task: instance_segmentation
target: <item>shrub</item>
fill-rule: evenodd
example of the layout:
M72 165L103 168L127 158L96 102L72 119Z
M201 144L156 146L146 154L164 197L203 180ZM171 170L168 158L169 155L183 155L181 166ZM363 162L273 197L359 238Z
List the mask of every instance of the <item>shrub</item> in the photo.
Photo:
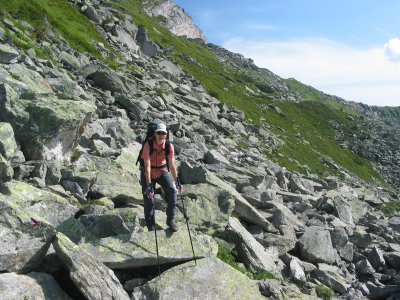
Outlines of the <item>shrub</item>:
M384 213L384 215L390 218L396 215L400 215L400 201L392 201L383 204L377 207L380 210Z
M262 271L264 272L257 273L253 275L253 279L256 280L270 279L274 279L275 278L273 274L267 271Z
M256 84L256 87L262 91L262 92L267 93L273 93L274 91L272 87L271 88L268 84L262 83L258 83L260 84Z
M156 94L160 96L164 94L168 95L171 94L171 91L165 89L159 88L155 88L155 92L158 93Z
M330 288L324 285L318 285L315 289L318 297L327 300L331 300L334 295L334 291Z

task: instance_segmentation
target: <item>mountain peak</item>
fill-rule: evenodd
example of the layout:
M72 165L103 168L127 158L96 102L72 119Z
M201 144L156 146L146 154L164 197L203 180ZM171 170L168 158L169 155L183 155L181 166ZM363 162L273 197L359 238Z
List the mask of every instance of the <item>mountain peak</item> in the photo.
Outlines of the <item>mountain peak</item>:
M143 1L144 9L148 15L153 16L162 16L166 18L163 24L166 27L174 34L180 36L185 36L191 39L199 39L207 43L207 39L203 32L195 25L191 16L187 14L184 10L172 1L168 0L147 0Z

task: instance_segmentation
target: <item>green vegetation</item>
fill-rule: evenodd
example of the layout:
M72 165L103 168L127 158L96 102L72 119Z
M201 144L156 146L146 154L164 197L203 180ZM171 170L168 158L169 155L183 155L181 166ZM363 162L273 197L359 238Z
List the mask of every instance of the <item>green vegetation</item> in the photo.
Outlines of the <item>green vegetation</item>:
M310 86L304 84L292 78L285 81L288 85L300 95L303 99L307 101L311 101L323 103L333 109L340 111L345 112L350 115L358 116L358 113L346 107L340 103L336 101L330 96Z
M242 273L246 275L251 279L257 280L268 279L272 279L275 277L269 272L265 271L258 273L253 273L240 266L235 260L235 258L230 249L221 242L218 242L218 253L217 257L229 265Z
M172 92L171 91L164 89L160 88L156 88L153 90L157 93L156 94L160 96L164 94L168 95Z
M390 218L397 215L400 215L400 201L391 201L378 206L378 209L382 211L386 217Z
M256 280L273 279L275 278L272 273L271 273L267 271L262 271L264 272L257 273L253 275L253 279Z
M131 74L135 76L135 77L142 78L143 76L143 72L137 67L133 65L127 65L127 70L129 70Z
M63 36L75 50L82 52L87 52L101 59L103 58L100 52L96 47L96 43L103 43L107 48L107 43L91 22L72 5L64 0L33 0L29 1L21 0L0 0L0 11L9 13L18 19L26 21L31 24L34 28L31 38L46 39L46 33L48 32L50 23Z
M318 297L323 299L326 300L330 300L335 295L333 290L330 288L326 286L321 284L322 285L318 285L315 289Z
M255 86L263 92L265 93L269 93L270 94L274 92L273 88L268 85L264 83L256 83Z
M367 181L371 181L371 177L382 181L380 177L368 163L367 161L352 153L341 148L335 138L335 131L329 123L331 119L340 124L349 135L355 132L356 128L351 120L346 113L337 110L319 102L307 101L299 103L295 103L287 101L274 104L284 115L272 109L267 109L263 112L268 122L278 127L272 130L285 141L285 145L278 150L281 155L272 155L271 158L293 171L304 172L303 166L307 166L311 171L321 175L325 175L337 172L330 166L325 164L322 159L325 157L329 157L342 166Z

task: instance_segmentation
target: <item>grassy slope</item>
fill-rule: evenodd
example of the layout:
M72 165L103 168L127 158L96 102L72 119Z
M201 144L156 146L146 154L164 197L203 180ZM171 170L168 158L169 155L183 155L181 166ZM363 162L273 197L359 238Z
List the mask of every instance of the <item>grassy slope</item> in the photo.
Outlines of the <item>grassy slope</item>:
M121 8L132 15L135 23L145 27L154 41L164 47L174 46L173 55L176 61L189 73L196 78L207 88L210 93L229 105L236 107L244 111L248 120L259 124L261 119L265 119L267 124L271 124L273 129L285 142L285 146L279 149L279 153L272 153L265 148L265 153L282 165L293 171L305 171L295 161L308 166L311 171L322 175L331 174L335 171L321 162L321 154L332 158L338 163L367 181L372 177L379 178L367 162L349 152L344 150L336 143L333 130L327 122L333 119L342 124L347 122L347 113L318 101L318 91L311 95L306 93L301 89L302 85L298 84L297 90L312 101L297 104L292 102L272 102L267 93L262 93L257 97L252 96L245 92L247 87L257 91L256 86L265 85L253 78L223 66L212 52L200 44L173 35L159 24L158 19L149 17L141 11L141 0L123 0L119 3L109 0L114 7ZM78 51L88 52L97 57L102 57L94 45L98 42L106 43L100 34L90 22L71 5L65 0L33 0L29 1L19 0L0 0L0 9L29 22L35 27L35 34L39 37L43 37L47 27L45 19L54 26L67 41ZM272 103L281 109L285 115L279 114L270 109L263 109ZM296 133L300 133L300 138L296 137ZM303 140L307 141L311 144L305 144Z
M35 29L32 38L46 39L46 32L50 24L55 27L64 39L68 41L71 46L76 50L80 52L87 52L98 58L104 59L95 45L100 42L107 46L107 43L100 33L96 29L94 25L72 5L65 0L4 0L0 0L0 11L9 13L17 19L26 21L32 25Z

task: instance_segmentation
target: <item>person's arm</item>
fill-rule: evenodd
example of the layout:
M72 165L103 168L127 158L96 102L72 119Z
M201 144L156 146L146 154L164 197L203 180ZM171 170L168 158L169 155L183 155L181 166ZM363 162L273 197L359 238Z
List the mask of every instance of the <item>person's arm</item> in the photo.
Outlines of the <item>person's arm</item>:
M150 150L149 143L145 143L142 154L141 158L143 159L144 163L144 173L146 182L146 186L149 186L151 183L151 167L150 154Z
M173 178L174 182L177 182L178 178L177 170L176 168L175 161L174 157L170 158L169 159L169 169Z
M144 173L146 180L146 186L149 186L151 183L151 164L150 159L145 159L144 162Z

